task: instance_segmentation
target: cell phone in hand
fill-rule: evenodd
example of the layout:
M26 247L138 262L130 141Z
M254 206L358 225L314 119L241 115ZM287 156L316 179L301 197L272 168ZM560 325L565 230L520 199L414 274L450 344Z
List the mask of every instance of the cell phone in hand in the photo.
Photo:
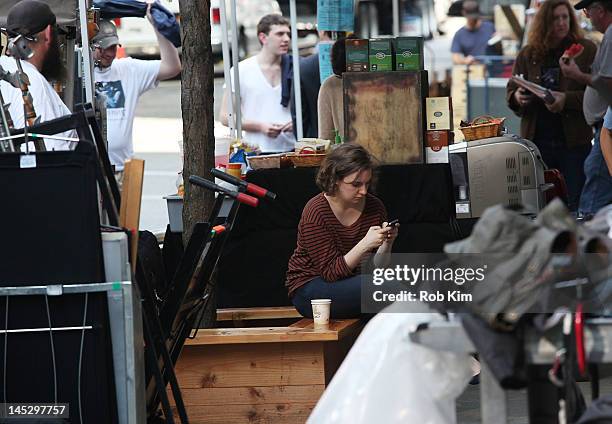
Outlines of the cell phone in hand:
M395 219L387 223L387 227L391 226L395 226L399 224L399 219Z

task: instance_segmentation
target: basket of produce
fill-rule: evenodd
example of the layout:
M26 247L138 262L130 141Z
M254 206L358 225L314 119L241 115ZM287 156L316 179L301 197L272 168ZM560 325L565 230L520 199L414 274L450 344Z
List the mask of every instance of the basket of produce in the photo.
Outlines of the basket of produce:
M260 169L275 169L289 166L292 162L287 159L286 154L274 154L271 155L246 156L249 165L251 169L255 170Z
M291 154L287 154L287 156L291 161L295 167L319 167L326 155L325 153L316 153L312 147L304 147L297 153Z
M496 137L502 135L502 129L505 118L496 118L489 116L483 116L478 117L467 123L461 120L460 128L464 135L466 141L470 141L487 138Z

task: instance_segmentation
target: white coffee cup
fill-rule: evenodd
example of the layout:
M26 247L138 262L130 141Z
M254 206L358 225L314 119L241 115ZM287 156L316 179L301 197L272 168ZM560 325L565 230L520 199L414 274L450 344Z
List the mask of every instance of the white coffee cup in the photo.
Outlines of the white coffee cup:
M331 303L331 299L312 299L311 302L313 311L314 325L314 329L326 329L329 327L329 323Z

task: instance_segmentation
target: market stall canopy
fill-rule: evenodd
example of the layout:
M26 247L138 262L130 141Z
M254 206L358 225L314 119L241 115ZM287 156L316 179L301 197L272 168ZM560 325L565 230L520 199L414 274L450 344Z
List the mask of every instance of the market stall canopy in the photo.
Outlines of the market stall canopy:
M61 25L71 25L76 26L78 19L78 0L40 0L48 4L56 16L57 23ZM18 3L18 0L2 0L0 3L0 27L5 27L8 12L14 4Z

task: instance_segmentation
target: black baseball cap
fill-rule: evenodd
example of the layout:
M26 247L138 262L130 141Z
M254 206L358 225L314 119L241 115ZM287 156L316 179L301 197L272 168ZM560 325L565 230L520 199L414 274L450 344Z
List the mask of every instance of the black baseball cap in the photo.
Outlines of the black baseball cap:
M604 3L607 1L605 0L583 0L574 5L574 8L577 10L585 9L586 8L593 3L597 2Z
M477 1L469 0L467 0L463 2L462 10L462 14L467 18L471 18L474 19L479 18L481 14L480 13L479 6Z
M54 25L56 22L56 17L47 3L37 0L22 0L10 8L7 17L7 24L6 28L10 36L15 36L20 34L27 37L32 36L44 30L49 25Z

